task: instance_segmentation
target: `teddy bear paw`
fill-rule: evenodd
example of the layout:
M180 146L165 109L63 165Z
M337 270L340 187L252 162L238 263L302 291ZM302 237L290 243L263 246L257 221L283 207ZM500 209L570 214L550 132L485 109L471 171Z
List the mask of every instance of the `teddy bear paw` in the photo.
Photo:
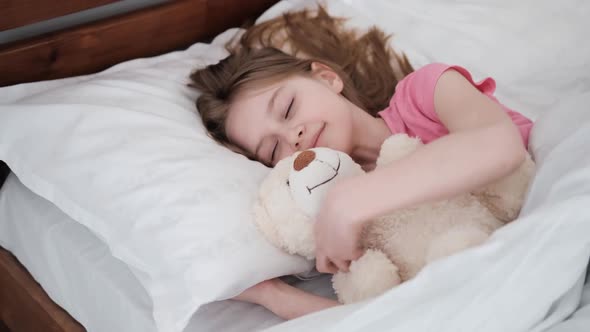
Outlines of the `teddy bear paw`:
M420 138L414 137L410 137L405 134L397 134L391 136L385 140L381 147L380 153L379 157L377 161L377 166L386 165L395 161L403 158L411 153L423 145Z
M359 259L351 263L349 272L339 272L334 275L332 279L333 286L340 302L346 304L360 301L380 295L389 289L401 283L401 279L399 275L397 266L395 266L383 252L370 249Z

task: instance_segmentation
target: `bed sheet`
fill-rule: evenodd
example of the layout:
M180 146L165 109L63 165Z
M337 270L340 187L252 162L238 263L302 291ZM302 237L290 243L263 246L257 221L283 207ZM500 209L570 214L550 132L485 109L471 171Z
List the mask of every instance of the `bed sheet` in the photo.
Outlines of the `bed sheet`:
M43 287L52 299L66 310L90 331L117 331L142 332L157 331L151 314L151 304L146 292L126 265L112 256L104 243L82 225L72 220L49 202L34 194L20 183L12 173L0 191L0 245L13 253ZM256 331L281 323L281 319L259 306L229 300L208 304L195 313L185 331ZM325 296L334 297L328 277L324 276L313 280L295 283L297 287Z
M575 312L569 317L565 320L556 324L547 330L546 332L585 332L590 330L590 282L588 272L590 272L590 269L588 269L586 277L586 282L583 288L579 306Z

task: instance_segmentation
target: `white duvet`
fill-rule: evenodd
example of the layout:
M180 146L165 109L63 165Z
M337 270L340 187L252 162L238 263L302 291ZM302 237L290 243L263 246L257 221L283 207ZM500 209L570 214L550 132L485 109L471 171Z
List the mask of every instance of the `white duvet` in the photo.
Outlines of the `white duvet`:
M538 164L538 169L520 218L497 232L485 245L448 258L427 267L414 279L369 302L335 308L279 325L269 331L449 331L543 331L569 316L578 307L590 252L590 44L588 40L590 5L587 1L553 1L549 0L447 1L422 0L406 1L379 0L369 1L344 0L327 2L329 12L354 18L351 23L358 26L376 24L395 34L394 45L408 53L413 64L417 67L429 62L437 61L463 65L477 77L492 76L498 81L497 96L509 106L537 120L532 133L530 148ZM310 1L285 1L274 10L310 5ZM277 14L270 11L263 18Z
M539 167L521 218L496 232L486 244L426 267L416 278L390 291L383 296L368 303L346 306L313 315L281 325L271 331L297 331L316 330L339 331L479 331L541 331L564 319L577 308L590 252L590 143L590 93L566 100L552 113L539 119L532 144ZM562 130L554 129L557 122ZM564 120L566 112L571 118ZM549 135L539 137L542 132Z

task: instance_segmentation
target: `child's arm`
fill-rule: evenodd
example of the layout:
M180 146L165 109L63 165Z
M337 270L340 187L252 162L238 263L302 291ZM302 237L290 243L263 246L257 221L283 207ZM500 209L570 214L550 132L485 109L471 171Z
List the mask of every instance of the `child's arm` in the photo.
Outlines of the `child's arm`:
M261 305L283 319L292 319L314 312L338 305L338 302L303 291L284 282L279 279L272 279L260 283L248 289L233 299Z
M524 160L526 152L519 131L501 107L476 89L458 72L451 70L442 74L435 88L434 104L436 113L450 133L428 144L401 160L362 176L345 180L335 185L327 195L315 225L317 267L319 271L334 273L337 269L346 270L350 260L354 260L362 254L356 246L364 222L397 209L431 201L444 199L479 188L513 172Z

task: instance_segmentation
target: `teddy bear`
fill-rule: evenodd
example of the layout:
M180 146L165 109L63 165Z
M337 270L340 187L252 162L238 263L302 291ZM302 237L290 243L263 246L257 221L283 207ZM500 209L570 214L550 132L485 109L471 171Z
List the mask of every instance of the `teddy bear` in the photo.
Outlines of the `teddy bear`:
M535 165L529 155L518 169L506 177L479 190L437 202L424 204L402 209L368 222L361 235L361 244L365 254L352 263L348 272L338 271L332 278L332 285L339 301L346 304L374 297L416 276L424 266L436 260L483 243L493 231L517 217L523 202ZM280 161L262 181L254 207L254 219L257 227L267 240L277 247L291 254L302 256L310 260L314 259L315 246L313 232L313 223L323 198L331 186L343 178L363 174L364 170L345 153L325 148L315 148L298 152ZM411 153L422 146L420 139L398 134L387 138L382 145L376 168L382 167Z

